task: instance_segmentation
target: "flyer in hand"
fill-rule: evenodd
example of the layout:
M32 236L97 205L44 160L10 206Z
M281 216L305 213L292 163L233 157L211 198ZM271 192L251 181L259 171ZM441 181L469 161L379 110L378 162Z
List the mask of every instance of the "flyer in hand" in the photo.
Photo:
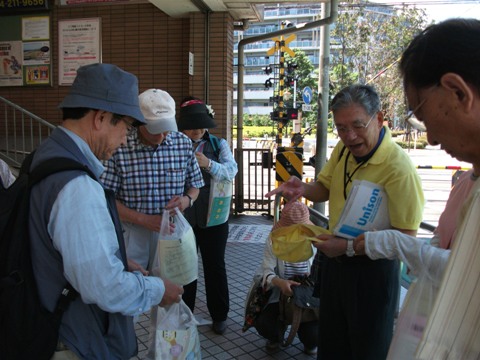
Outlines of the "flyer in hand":
M390 228L387 196L382 186L365 180L354 180L352 188L347 199L338 223L333 232L335 235L346 238L354 238L367 231L381 230Z

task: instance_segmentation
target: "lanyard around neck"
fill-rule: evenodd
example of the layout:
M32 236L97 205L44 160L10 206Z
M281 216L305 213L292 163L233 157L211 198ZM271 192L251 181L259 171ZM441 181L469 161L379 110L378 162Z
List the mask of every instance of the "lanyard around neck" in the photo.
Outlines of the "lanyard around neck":
M347 170L348 159L351 153L350 150L345 157L344 168L344 184L343 191L345 201L347 198L346 190L348 183L352 182L352 179L354 175L361 166L366 163L367 159L362 161L355 167L354 171L350 174Z

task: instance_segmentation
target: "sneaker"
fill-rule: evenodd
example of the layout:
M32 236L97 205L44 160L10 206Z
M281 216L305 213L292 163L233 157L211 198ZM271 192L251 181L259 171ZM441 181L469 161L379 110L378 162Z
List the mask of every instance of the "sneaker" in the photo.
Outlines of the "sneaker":
M304 349L304 353L308 355L316 355L317 353L317 347L306 347L305 345Z
M280 343L275 341L267 340L266 345L265 345L267 350L271 351L278 350L280 347Z
M213 321L212 329L216 334L223 335L225 332L227 328L227 326L226 321Z

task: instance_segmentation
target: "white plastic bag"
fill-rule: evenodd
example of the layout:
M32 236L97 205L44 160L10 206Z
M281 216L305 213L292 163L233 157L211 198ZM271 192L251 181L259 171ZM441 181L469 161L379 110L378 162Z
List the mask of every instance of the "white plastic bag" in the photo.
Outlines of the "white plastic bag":
M195 236L192 228L181 212L176 208L176 215L172 218L175 225L175 230L170 233L170 216L168 210L164 210L162 218L162 223L159 235L158 241L157 252L153 264L152 272L154 276L165 278L179 285L187 285L198 278L198 257Z
M181 211L177 207L174 210L176 214L172 217L170 214L170 210L164 209L162 214L162 218L160 230L159 235L159 240L178 240L182 238L191 228L191 227L188 221L183 215ZM172 221L175 225L173 232L170 229L170 224Z
M201 359L201 354L200 341L197 326L198 324L194 316L183 300L179 303L175 303L167 307L162 307L154 306L151 311L151 325L149 341L149 350L146 358L152 360L165 360L169 359L182 360L194 360Z
M423 335L427 322L429 316L433 307L438 290L438 288L428 276L426 271L422 271L418 277L411 284L395 327L395 332L388 352L387 360L406 360L415 359L415 353L418 345Z

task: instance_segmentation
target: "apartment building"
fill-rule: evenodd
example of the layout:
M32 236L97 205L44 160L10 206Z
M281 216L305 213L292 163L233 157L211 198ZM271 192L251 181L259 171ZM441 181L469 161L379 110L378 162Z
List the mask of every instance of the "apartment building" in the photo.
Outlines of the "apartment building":
M274 56L268 56L267 51L275 45L274 40L265 40L246 45L244 49L245 54L244 95L244 115L253 114L268 115L273 111L272 104L269 100L273 95L274 87L265 88L265 81L273 75L265 75L264 68L269 65L273 66L275 62ZM234 44L234 115L236 112L237 88L238 42L243 39L274 32L282 29L282 23L301 24L319 19L322 4L281 4L264 6L264 22L251 23L245 31L234 31ZM314 65L318 67L319 61L320 37L320 27L295 33L296 38L287 45L291 49L302 49Z

